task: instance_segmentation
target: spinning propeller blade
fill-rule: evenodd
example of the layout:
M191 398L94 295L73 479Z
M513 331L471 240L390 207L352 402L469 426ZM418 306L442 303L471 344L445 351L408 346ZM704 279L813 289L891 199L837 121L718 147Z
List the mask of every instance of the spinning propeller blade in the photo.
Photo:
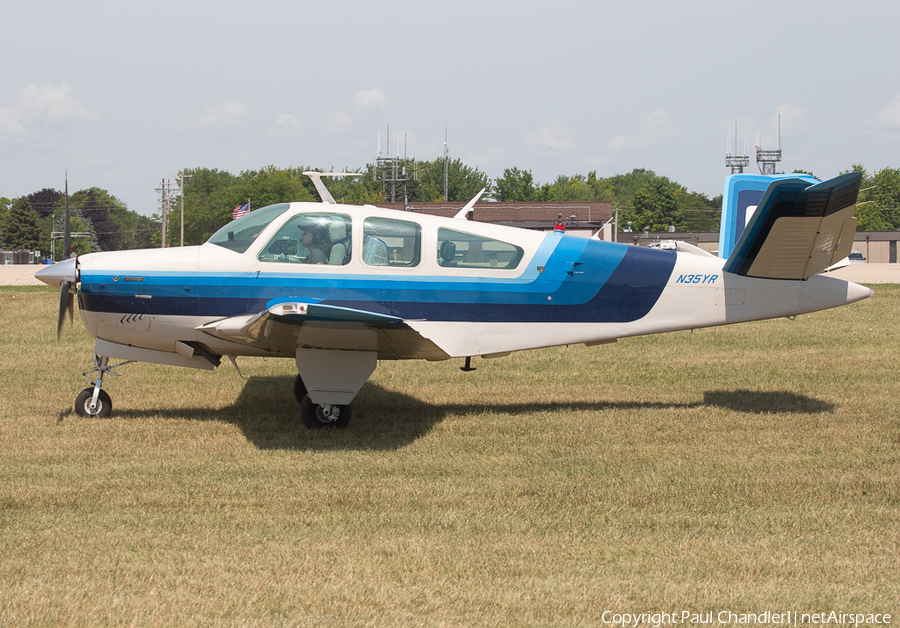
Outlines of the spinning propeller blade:
M73 315L75 294L71 290L73 283L63 279L60 283L60 292L59 311L57 331L58 339L60 338L64 319L67 311L68 311L70 325L73 324Z
M67 310L71 324L73 321L74 301L79 275L76 258L70 258L63 261L44 268L35 273L36 278L50 286L59 287L60 291L58 324L57 328L58 336L60 336L63 323Z

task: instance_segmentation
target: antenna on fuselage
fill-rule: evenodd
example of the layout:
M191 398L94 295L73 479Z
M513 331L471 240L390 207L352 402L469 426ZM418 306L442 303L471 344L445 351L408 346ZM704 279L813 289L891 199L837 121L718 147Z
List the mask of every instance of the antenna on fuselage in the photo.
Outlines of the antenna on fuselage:
M323 203L332 204L336 204L335 200L320 178L324 176L330 177L353 176L362 176L362 173L328 173L313 171L306 171L301 173L309 177L312 181Z
M481 191L476 194L454 217L454 219L464 220L468 220L468 214L473 208L477 201L479 200L486 190L486 188L482 188Z

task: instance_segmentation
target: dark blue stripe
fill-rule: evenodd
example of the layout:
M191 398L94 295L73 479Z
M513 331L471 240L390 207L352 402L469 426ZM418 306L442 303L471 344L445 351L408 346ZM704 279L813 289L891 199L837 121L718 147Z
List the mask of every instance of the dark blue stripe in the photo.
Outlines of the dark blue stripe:
M475 278L449 282L445 277L389 278L323 276L310 274L294 277L281 275L281 280L294 279L290 284L273 285L264 275L257 281L222 277L221 281L234 280L238 283L210 285L206 276L200 288L187 285L188 276L168 277L169 285L160 275L138 287L106 284L101 290L95 278L83 283L82 302L86 310L106 312L226 317L261 312L272 299L294 299L362 310L407 319L477 322L628 322L644 317L657 301L671 274L676 258L675 252L582 241L576 243L581 250L567 248L551 257L544 271L527 283ZM152 297L140 299L134 297L137 293Z

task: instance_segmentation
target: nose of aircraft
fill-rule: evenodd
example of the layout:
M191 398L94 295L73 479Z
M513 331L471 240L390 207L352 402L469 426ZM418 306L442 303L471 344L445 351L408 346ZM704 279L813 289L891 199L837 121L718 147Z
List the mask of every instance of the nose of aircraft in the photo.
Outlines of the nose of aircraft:
M48 285L56 288L60 288L62 282L66 281L73 284L78 281L76 265L76 258L69 258L63 261L47 266L36 272L34 276L41 281Z

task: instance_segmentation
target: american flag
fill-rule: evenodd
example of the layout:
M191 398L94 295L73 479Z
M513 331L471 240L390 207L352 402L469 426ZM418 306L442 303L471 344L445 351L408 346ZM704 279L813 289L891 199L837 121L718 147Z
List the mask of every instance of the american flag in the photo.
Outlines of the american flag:
M245 215L250 212L250 205L249 201L245 204L241 205L234 208L232 216L233 220L241 217Z

